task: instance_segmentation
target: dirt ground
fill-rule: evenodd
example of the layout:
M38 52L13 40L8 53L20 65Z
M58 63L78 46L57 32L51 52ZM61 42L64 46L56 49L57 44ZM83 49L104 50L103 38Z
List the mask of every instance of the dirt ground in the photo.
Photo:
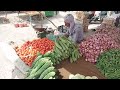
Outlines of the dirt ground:
M95 66L93 63L87 62L82 58L79 59L79 60L73 63L70 63L69 60L64 60L66 61L61 62L61 64L57 65L56 68L57 69L59 70L59 79L68 79L70 74L77 74L77 73L87 76L87 75L92 76L96 76L100 79L105 79L104 74L103 76Z

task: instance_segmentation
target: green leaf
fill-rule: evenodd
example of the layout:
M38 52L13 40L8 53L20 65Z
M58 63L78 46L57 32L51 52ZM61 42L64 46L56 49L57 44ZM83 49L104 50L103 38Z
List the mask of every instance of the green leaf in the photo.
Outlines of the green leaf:
M120 50L119 49L115 50L117 49L114 49L107 51L103 53L98 57L96 66L101 72L103 74L108 78L111 79L120 79Z

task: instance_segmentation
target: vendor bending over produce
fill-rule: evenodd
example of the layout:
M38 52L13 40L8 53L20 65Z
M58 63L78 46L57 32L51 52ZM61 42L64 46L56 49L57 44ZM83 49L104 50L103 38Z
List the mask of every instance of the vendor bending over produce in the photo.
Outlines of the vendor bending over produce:
M83 39L83 29L82 25L75 23L74 18L72 14L67 14L64 19L65 26L67 27L67 32L65 34L66 38L67 37L75 43L80 43Z

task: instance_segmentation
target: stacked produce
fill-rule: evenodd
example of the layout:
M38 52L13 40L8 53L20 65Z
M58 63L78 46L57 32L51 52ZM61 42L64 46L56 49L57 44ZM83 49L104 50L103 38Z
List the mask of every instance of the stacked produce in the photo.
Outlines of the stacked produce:
M55 45L53 50L51 54L47 56L49 56L53 59L51 59L54 65L55 64L59 64L61 61L69 58L71 63L76 61L80 56L80 54L77 47L73 42L69 40L65 37L60 37L58 38L60 39L55 41Z
M120 79L120 49L117 50L113 49L114 50L110 50L105 52L101 54L97 61L96 67L100 70L102 74L104 74L106 78L111 79Z
M28 27L28 24L24 22L25 23L18 23L14 24L16 28L21 27Z
M43 55L39 55L35 60L33 64L32 65L31 69L29 69L26 79L55 79L55 77L56 71L54 66L53 68L53 63L51 61L49 57L43 57Z
M75 74L77 75L70 74L69 77L69 79L99 79L95 76L86 76L79 74Z
M69 59L70 59L70 61L71 63L76 61L80 56L79 50L75 44L71 41L69 40L65 37L59 37L59 40L55 40L55 45L53 50L49 51L43 55L43 57L47 57L50 58L51 62L52 60L53 65L59 64L62 60Z
M55 40L55 45L53 49L53 50L46 52L43 56L41 53L37 53L38 57L36 58L32 64L32 66L30 70L28 72L26 79L54 79L55 77L56 71L55 73L55 68L52 66L58 64L63 60L69 58L70 58L70 61L71 63L77 60L80 56L77 46L76 45L75 46L73 42L69 40L65 37L59 37L59 40Z
M46 53L47 52L52 50L54 46L54 42L46 38L41 38L43 39L38 39L31 41L29 41L24 44L20 47L16 49L16 51L18 55L21 59L22 60L29 66L31 66L33 61L34 61L37 56L37 54L39 51L41 55L42 53L42 55Z
M115 25L114 22L115 24L115 19L113 18L103 18L103 22L102 23L113 26L115 26Z
M86 39L86 41L83 41L80 45L80 51L83 56L84 56L86 61L93 62L93 63L97 61L98 56L103 52L110 49L115 48L120 48L120 46L111 38L107 35L105 34L95 34Z
M117 42L120 43L120 29L115 27L115 26L104 24L102 24L97 28L95 33L98 34L106 34L112 38Z

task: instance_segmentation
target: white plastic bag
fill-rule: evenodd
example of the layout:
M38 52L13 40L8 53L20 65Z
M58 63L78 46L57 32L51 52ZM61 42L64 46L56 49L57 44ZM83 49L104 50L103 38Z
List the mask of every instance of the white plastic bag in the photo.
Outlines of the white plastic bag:
M13 48L11 48L13 47L8 44L3 42L0 42L0 48L4 54L7 59L11 61L9 62L11 62L24 74L26 74L26 71L29 70L29 66L26 65L19 57L16 52Z
M56 35L56 36L60 34L60 32L56 30L54 31L54 35Z

